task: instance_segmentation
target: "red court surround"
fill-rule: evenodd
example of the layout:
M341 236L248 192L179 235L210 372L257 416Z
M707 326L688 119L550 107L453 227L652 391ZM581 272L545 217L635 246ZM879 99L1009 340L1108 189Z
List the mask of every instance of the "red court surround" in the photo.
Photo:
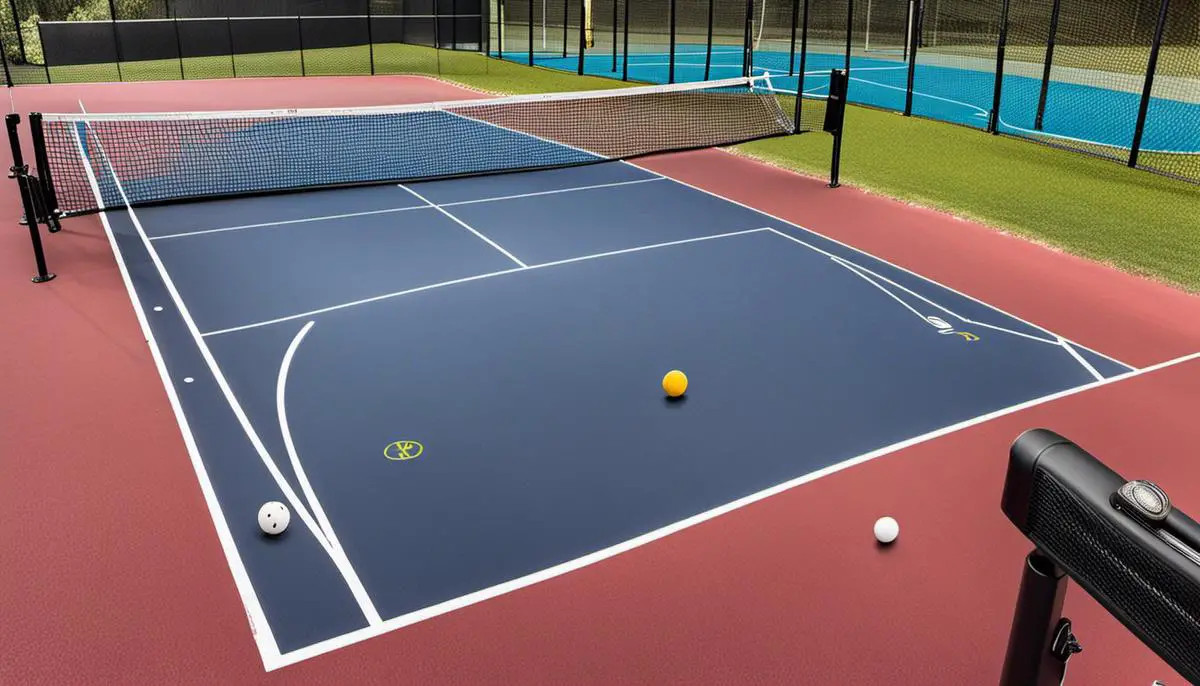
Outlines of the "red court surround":
M5 560L0 569L0 684L107 684L398 683L619 684L767 683L861 685L992 684L997 680L1026 543L1000 514L999 500L1008 444L1023 429L1044 425L1071 437L1128 476L1158 480L1182 507L1200 512L1199 361L1109 385L958 432L822 479L577 572L271 673L265 674L172 413L98 219L70 219L63 234L45 237L55 282L34 287L28 241L13 183L0 184L0 304L0 546ZM1200 299L949 217L790 174L721 152L707 151L646 160L643 165L784 217L906 266L1137 366L1200 350ZM463 91L424 78L376 77L28 87L12 90L18 112L76 110L81 97L91 111L217 109L378 104L467 97ZM1066 605L1086 650L1070 665L1068 685L1183 683L1075 586ZM871 538L871 522L883 513L898 517L903 531L895 547L879 551Z

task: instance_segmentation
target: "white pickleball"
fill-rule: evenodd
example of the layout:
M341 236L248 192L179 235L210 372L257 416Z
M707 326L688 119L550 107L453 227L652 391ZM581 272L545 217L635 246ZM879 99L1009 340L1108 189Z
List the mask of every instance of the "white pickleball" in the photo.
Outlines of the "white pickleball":
M884 544L889 544L897 539L899 532L899 524L895 519L889 516L878 518L874 525L874 534L877 541Z
M290 521L290 512L284 504L276 501L272 501L264 504L260 509L258 515L258 523L263 532L270 535L277 535L286 530Z

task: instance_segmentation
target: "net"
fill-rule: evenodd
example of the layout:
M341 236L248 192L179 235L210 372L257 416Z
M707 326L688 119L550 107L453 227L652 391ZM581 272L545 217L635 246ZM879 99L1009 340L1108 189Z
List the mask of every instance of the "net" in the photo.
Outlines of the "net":
M720 81L573 93L544 94L402 106L312 110L130 114L46 114L41 117L45 147L35 152L49 170L38 170L57 209L66 216L123 206L350 185L391 183L579 165L669 151L726 145L793 132L793 122L761 80L739 78Z

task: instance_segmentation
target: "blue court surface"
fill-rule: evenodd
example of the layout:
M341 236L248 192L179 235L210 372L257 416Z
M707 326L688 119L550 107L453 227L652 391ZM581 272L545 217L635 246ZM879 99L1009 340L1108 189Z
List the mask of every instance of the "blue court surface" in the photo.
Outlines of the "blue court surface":
M1042 130L1034 129L1042 79L1011 73L1004 74L998 128L1000 132L1064 143L1089 143L1099 146L1128 149L1132 145L1142 92L1053 80L1049 84ZM913 81L913 115L985 129L993 103L995 81L994 60L974 60L987 68L965 68L970 61L962 58L963 68L937 62L937 55L919 53ZM1156 96L1161 93L1178 93L1178 88L1163 87L1150 99L1142 145L1144 152L1200 154L1200 102ZM900 55L851 58L849 102L898 111L905 109L908 64ZM789 71L789 52L755 51L753 75L771 74L774 87L782 92L796 93L801 67L805 74L804 90L807 97L827 97L830 70L845 68L845 55L810 51L802 68L798 47ZM714 46L705 77L706 50L704 44L681 44L676 47L674 81L685 82L741 76L743 53L740 46ZM667 83L670 77L670 53L664 44L662 52L630 52L628 78L638 82ZM585 55L584 69L587 74L620 79L624 71L624 58L618 55L615 66L611 51L598 49ZM578 69L578 56L534 52L534 65L575 73ZM504 59L528 64L528 52L505 50ZM1112 78L1103 72L1094 72L1098 85Z
M590 564L805 480L869 459L916 437L1131 370L1125 365L912 273L805 229L627 163L610 162L558 170L110 211L104 217L146 326L266 665L281 666ZM276 539L260 534L255 513L271 499L290 506L292 526ZM664 399L660 379L673 367L688 373L691 387L681 400Z

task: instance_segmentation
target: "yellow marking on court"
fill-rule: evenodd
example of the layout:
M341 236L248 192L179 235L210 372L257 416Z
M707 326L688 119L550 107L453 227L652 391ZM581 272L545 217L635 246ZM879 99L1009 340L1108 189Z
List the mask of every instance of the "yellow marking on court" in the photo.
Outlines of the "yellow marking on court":
M422 444L418 442L409 440L395 441L384 448L384 454L387 459L395 461L405 461L414 459L418 457L422 454L424 449Z
M968 332L956 331L956 334L963 337L967 342L973 342L978 341L981 339L976 335Z

